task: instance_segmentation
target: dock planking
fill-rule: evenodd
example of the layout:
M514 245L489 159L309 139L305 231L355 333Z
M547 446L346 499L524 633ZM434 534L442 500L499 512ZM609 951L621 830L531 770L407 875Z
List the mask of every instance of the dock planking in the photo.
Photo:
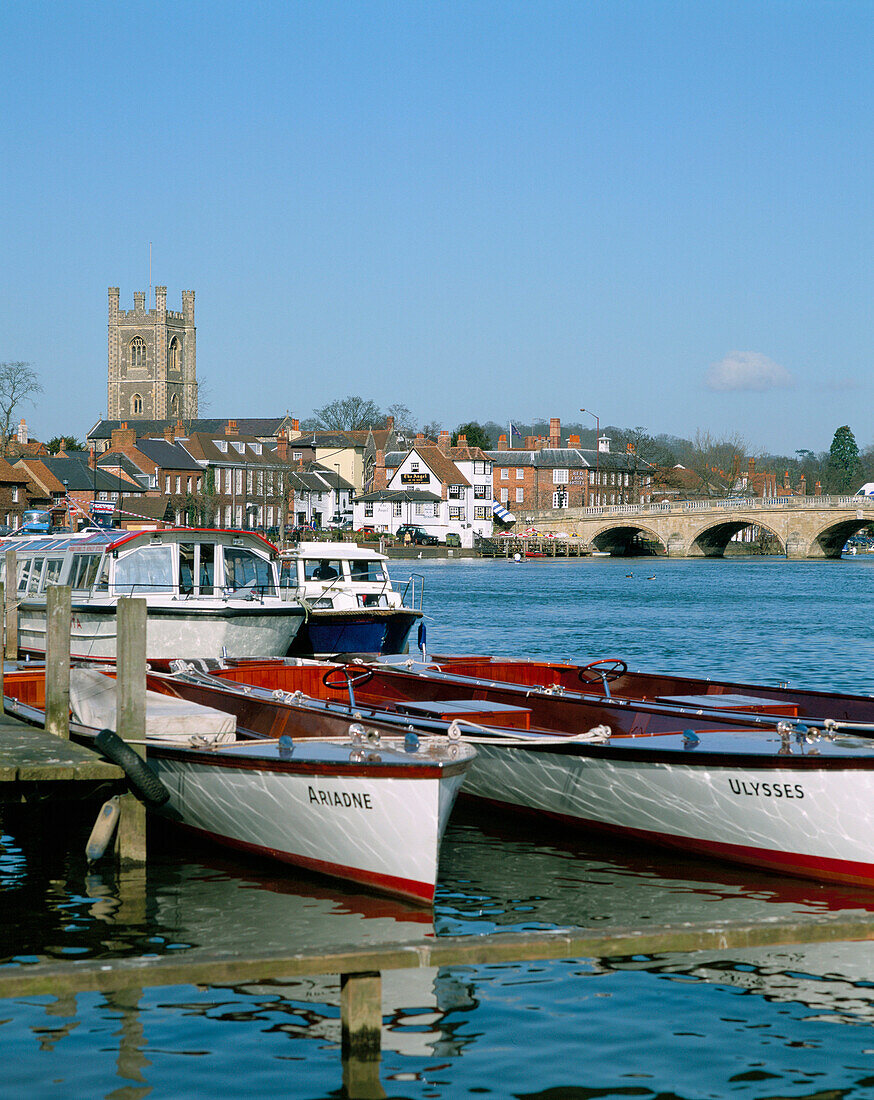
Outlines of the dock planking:
M33 783L68 782L100 782L123 779L123 772L118 766L105 761L89 748L51 734L3 714L0 718L0 798L10 796L10 788Z

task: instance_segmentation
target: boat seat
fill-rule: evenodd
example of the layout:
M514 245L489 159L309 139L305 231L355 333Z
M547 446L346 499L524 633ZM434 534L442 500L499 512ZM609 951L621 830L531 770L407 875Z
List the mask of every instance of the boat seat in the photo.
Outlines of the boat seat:
M456 719L466 720L483 725L494 725L507 728L529 730L530 726L531 713L530 709L509 704L486 700L464 699L444 700L397 700L394 705L398 712L449 721Z

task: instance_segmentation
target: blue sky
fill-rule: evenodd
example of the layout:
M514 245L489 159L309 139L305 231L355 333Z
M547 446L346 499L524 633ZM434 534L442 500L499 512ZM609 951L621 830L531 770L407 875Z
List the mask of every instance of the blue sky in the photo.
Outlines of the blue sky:
M22 407L34 435L83 434L106 409L106 287L118 284L124 308L149 282L149 241L154 284L167 284L169 308L181 308L181 288L195 289L199 371L211 416L299 415L347 393L409 406L420 421L579 419L582 405L608 422L681 435L739 433L756 449L827 449L837 426L849 422L861 447L873 442L869 360L872 343L872 157L874 4L837 2L421 3L154 3L139 6L6 0L0 13L0 360L29 360L45 387L36 407Z

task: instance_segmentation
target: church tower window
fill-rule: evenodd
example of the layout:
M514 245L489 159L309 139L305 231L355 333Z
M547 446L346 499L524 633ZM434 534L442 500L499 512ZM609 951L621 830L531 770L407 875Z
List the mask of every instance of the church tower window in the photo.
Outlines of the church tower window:
M146 363L146 345L142 338L137 336L130 342L130 365L132 369L141 369L145 367Z
M140 394L134 394L131 399L131 414L133 415L142 414L143 408L143 401Z
M181 369L181 345L177 336L171 339L168 351L168 367L170 371L177 372Z

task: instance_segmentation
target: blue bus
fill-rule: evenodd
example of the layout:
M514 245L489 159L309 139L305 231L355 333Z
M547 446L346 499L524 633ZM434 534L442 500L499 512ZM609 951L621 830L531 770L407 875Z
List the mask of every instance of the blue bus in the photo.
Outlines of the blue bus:
M25 511L22 516L22 524L20 530L20 534L32 534L49 532L52 528L52 519L50 510L29 509Z

